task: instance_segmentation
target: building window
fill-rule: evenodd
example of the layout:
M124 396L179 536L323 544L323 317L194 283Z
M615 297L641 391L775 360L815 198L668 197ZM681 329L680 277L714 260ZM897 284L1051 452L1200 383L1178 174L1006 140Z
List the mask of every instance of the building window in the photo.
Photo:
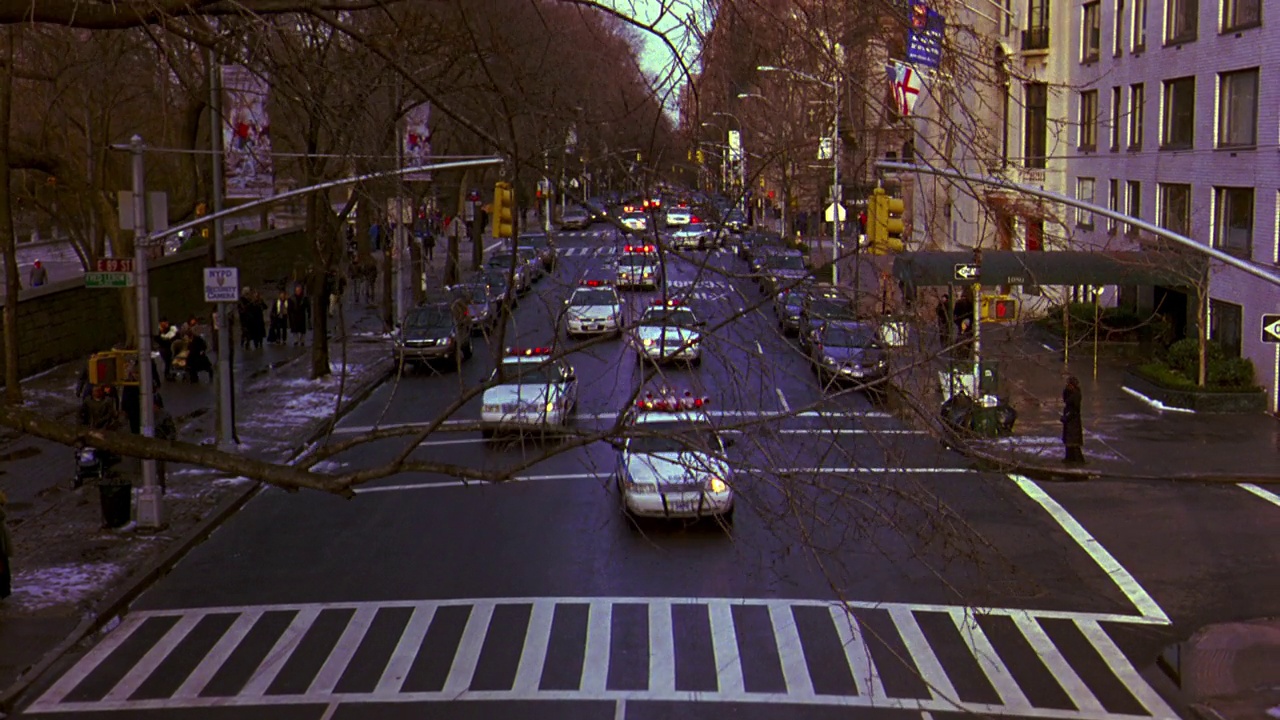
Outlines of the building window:
M1125 0L1115 0L1115 5L1113 35L1113 56L1120 57L1123 53L1123 46L1124 34L1123 30L1125 23Z
M1114 178L1109 180L1108 191L1108 208L1113 212L1120 213L1120 181ZM1116 231L1118 224L1117 220L1113 218L1107 218L1107 231L1113 233Z
M1092 178L1079 177L1077 181L1076 196L1078 200L1088 203L1093 203L1095 199L1095 192L1096 180ZM1077 207L1076 222L1077 226L1083 229L1092 229L1094 226L1094 214L1090 211Z
M1261 21L1260 15L1262 0L1224 0L1222 11L1223 24L1222 31L1227 32L1253 27L1259 25Z
M1187 184L1178 184L1162 183L1158 185L1159 225L1165 229L1189 237L1190 227L1191 201L1191 186Z
M1239 357L1242 349L1243 325L1243 306L1211 298L1209 307L1210 317L1209 339L1221 345L1230 357Z
M1162 116L1162 128L1161 149L1189 149L1193 146L1194 132L1195 81L1194 76L1164 81Z
M1110 118L1110 150L1115 153L1119 150L1121 143L1122 111L1122 88L1119 86L1113 86L1111 95Z
M1217 187L1214 191L1214 205L1215 211L1213 241L1213 246L1223 251L1245 259L1250 259L1252 255L1252 238L1254 207L1254 189L1249 187Z
M1049 0L1028 0L1027 27L1022 34L1022 50L1040 50L1049 48Z
M1098 93L1095 89L1079 93L1079 147L1083 150L1095 150L1097 145Z
M1136 53L1145 50L1147 39L1148 0L1133 0L1132 41L1131 51Z
M1044 251L1044 219L1036 217L1037 218L1027 217L1025 221L1027 231L1026 238L1026 251Z
M1258 79L1259 73L1258 69L1253 69L1220 74L1219 79L1218 129L1217 136L1218 145L1223 147L1240 146L1252 146L1256 144Z
M1197 36L1198 22L1198 0L1166 0L1165 33L1165 44L1176 44L1195 40Z
M1143 144L1144 132L1143 133L1144 123L1145 90L1144 83L1130 85L1129 101L1128 124L1129 149L1134 150L1140 150Z
M1099 59L1101 46L1100 29L1101 5L1099 1L1083 4L1082 25L1082 52L1081 57L1083 62L1095 61Z
M1138 181L1126 181L1126 209L1125 214L1133 218L1141 219L1141 183ZM1136 234L1138 228L1134 225L1130 224L1126 226L1126 233L1131 235Z
M1025 139L1024 146L1024 162L1027 168L1042 169L1046 168L1047 140L1047 119L1048 91L1046 83L1027 83L1025 87L1026 99L1026 116L1024 126Z

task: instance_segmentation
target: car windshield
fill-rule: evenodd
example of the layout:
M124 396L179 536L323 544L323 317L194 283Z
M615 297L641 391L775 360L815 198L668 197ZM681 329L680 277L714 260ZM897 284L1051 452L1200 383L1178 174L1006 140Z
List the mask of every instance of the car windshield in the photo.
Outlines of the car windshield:
M543 235L532 235L528 236L521 236L518 240L517 247L523 249L539 249L547 247L549 243L547 236Z
M579 207L571 207L564 211L563 216L568 217L581 218L587 215L587 211Z
M629 452L639 454L692 452L704 452L723 453L723 447L714 430L710 426L684 422L646 422L635 425L636 435L629 440L628 447ZM691 469L701 469L691 461Z
M450 309L444 306L435 306L424 308L419 308L410 312L407 316L405 322L405 329L410 330L442 329L452 327L452 315Z
M502 253L491 255L488 261L488 265L491 267L502 268L511 268L513 255L509 253Z
M634 212L628 213L624 216L624 219L637 219L642 220L646 219L646 215L643 211Z
M563 378L555 363L522 362L505 362L499 369L495 371L493 379L498 380L500 372L502 384L525 385L545 385L558 382Z
M826 297L813 299L809 307L809 314L816 317L836 317L849 314L853 311L849 302L838 298L833 298Z
M827 346L861 348L878 348L879 344L874 330L869 326L830 325L823 331L823 343Z
M618 265L624 267L644 267L654 264L654 260L642 254L623 254L617 261Z
M803 257L791 255L783 255L770 257L766 262L766 266L771 269L786 270L805 270Z
M688 223L681 232L690 233L690 234L707 232L707 228L705 224L701 223Z
M650 308L645 312L641 320L641 324L652 326L694 327L697 323L697 319L692 310L685 308L659 308Z
M610 289L604 289L595 288L591 289L580 289L574 292L570 300L570 306L594 306L613 305L617 304L617 297L615 292Z
M450 292L454 298L463 299L470 303L483 303L487 301L489 289L488 285L480 284L463 284L455 285L450 288Z
M740 221L745 219L745 214L738 210L731 210L726 217L727 220L736 221Z

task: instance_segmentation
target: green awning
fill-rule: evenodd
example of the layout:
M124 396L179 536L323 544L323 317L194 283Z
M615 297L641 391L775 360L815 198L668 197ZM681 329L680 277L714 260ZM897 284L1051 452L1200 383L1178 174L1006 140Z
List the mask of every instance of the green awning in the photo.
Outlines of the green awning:
M902 253L894 258L893 272L896 278L905 284L919 287L969 284L976 282L986 285L1157 285L1180 287L1193 285L1195 278L1203 276L1207 269L1207 257L1167 251L1097 252L1075 251L984 251L977 278L961 279L975 262L971 251Z

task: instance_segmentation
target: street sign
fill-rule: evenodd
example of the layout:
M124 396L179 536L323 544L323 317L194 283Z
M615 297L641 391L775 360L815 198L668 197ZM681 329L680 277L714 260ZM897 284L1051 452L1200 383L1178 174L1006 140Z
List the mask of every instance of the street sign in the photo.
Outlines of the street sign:
M204 269L204 293L205 301L210 303L225 302L237 302L240 294L238 268L232 267L209 267Z
M972 282L977 280L980 274L980 267L975 263L958 263L954 265L954 279L958 281L965 281Z
M1262 317L1262 338L1263 342L1274 343L1280 343L1280 314L1264 314Z
M825 222L834 222L833 216L835 213L835 208L839 207L839 222L845 222L847 213L843 206L837 206L834 203L827 206L825 210Z
M98 258L96 262L96 271L100 273L134 273L134 258Z
M134 283L134 274L130 272L84 272L84 287L89 288L119 288L132 287Z
M833 159L834 153L834 137L826 136L828 137L821 137L818 150L817 160L829 160Z

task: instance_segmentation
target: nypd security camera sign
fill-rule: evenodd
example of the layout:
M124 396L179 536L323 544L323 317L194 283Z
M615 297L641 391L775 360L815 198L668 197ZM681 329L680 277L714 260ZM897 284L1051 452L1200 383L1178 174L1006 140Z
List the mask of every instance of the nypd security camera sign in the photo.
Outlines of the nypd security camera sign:
M234 302L238 300L240 290L239 285L238 268L232 267L209 267L204 269L204 293L205 301L210 303L227 302Z

